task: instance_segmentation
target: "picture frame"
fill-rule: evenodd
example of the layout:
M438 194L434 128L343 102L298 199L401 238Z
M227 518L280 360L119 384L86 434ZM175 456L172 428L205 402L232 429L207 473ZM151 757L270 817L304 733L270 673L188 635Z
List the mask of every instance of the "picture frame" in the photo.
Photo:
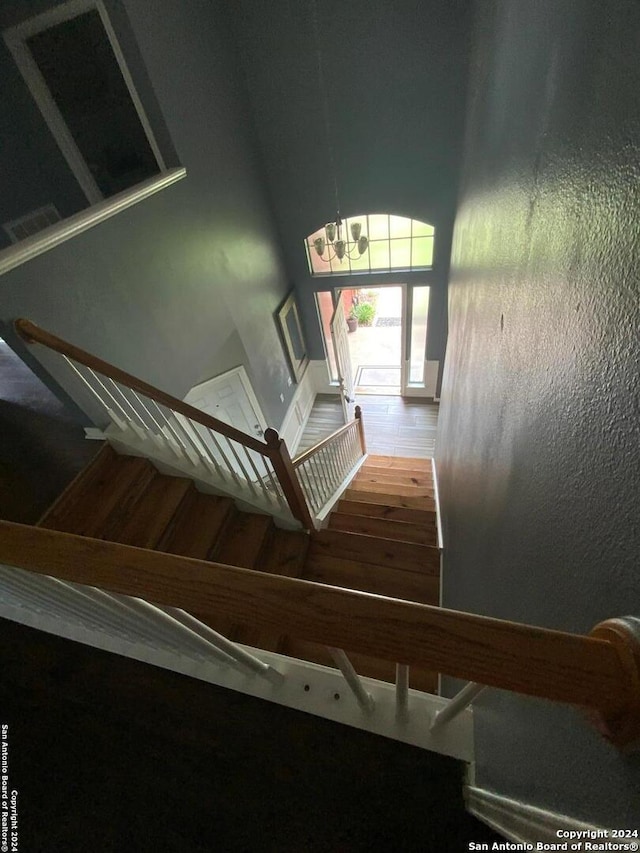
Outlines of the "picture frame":
M293 289L287 296L285 300L277 312L277 322L283 343L296 383L299 383L309 363L309 359L295 298L295 293Z

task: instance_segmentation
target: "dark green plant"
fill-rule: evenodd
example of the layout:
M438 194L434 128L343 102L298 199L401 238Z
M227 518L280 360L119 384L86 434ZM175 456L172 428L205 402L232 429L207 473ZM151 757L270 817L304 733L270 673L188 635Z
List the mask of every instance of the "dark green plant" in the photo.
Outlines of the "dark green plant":
M361 326L371 326L375 316L375 307L371 304L363 302L354 306L351 313L358 321Z

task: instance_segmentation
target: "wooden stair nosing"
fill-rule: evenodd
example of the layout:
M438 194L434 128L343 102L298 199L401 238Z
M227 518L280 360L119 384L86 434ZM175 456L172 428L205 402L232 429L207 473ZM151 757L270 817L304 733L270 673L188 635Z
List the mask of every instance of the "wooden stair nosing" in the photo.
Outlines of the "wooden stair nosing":
M310 549L315 553L323 553L342 558L384 567L416 572L439 577L440 569L440 551L432 546L364 534L326 528L312 535Z
M434 499L428 496L408 496L404 495L400 496L389 493L373 492L355 488L348 488L343 495L343 499L353 501L378 504L386 506L394 506L424 510L435 510L435 504Z

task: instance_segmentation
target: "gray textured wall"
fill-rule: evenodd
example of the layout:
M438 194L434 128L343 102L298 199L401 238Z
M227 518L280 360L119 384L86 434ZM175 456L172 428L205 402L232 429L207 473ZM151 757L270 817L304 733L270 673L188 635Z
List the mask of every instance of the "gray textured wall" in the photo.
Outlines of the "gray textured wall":
M640 122L639 5L631 0L594 1L479 2L463 189L455 229L450 296L450 330L437 448L446 544L443 599L447 607L584 633L605 617L640 613L639 524L640 210ZM640 756L624 758L597 737L575 710L493 691L479 702L477 720L478 783L499 792L608 826L640 826Z
M313 279L309 274L302 240L326 221L335 219L334 172L338 182L342 215L390 213L417 218L437 226L434 269L428 273L394 276L374 275L348 281L351 287L403 281L433 285L429 334L429 358L443 358L446 335L446 286L463 126L467 77L469 0L349 0L305 0L272 3L267 0L223 0L241 51L254 120L288 266L295 283L312 358L325 357L312 293L341 285L339 278ZM318 63L313 24L314 4L317 12L325 82L328 95L334 166L331 162L318 80Z
M295 387L286 385L289 371L272 316L289 288L274 227L256 163L244 93L226 25L217 3L204 0L160 0L151 14L145 0L127 0L114 19L121 29L125 12L179 160L187 169L188 178L53 250L4 275L0 281L0 320L6 323L22 315L180 397L193 384L244 361L268 420L278 428ZM123 46L132 43L131 33L123 32Z

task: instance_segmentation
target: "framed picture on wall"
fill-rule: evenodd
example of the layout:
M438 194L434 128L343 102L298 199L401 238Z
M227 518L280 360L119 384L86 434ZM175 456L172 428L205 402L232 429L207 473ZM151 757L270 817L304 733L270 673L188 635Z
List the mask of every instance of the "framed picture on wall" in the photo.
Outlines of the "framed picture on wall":
M298 312L293 289L277 312L277 321L285 350L287 354L296 382L300 381L307 367L309 360Z

